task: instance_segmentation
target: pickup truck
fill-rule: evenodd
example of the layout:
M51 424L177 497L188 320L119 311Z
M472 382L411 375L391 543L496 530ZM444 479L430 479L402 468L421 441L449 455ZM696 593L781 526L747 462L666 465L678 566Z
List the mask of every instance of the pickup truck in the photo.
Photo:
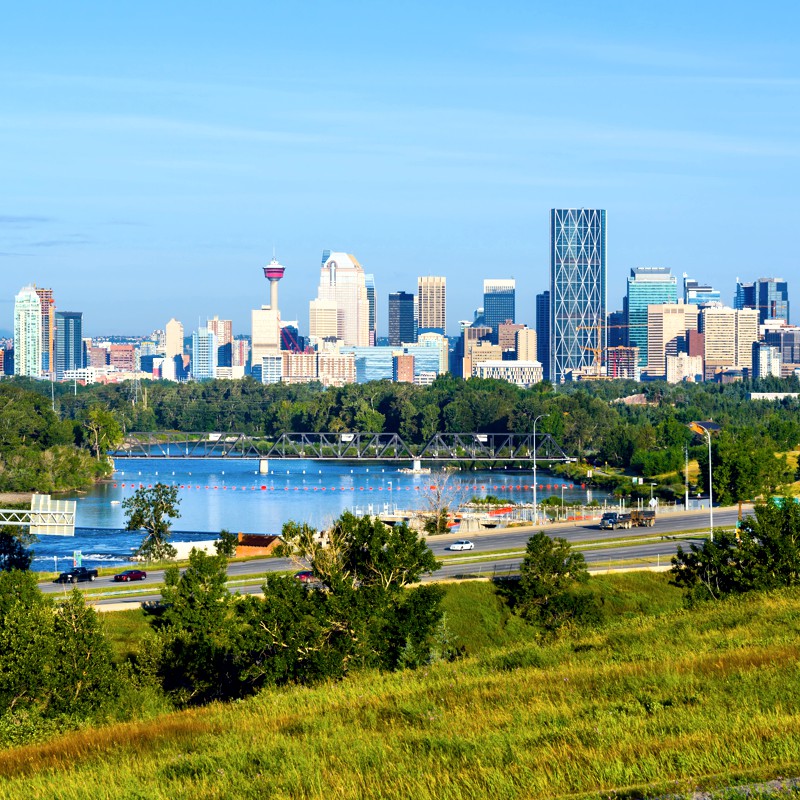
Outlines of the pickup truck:
M93 581L98 577L98 573L96 569L90 569L83 567L75 567L67 571L61 572L54 582L59 583L74 583L86 581Z

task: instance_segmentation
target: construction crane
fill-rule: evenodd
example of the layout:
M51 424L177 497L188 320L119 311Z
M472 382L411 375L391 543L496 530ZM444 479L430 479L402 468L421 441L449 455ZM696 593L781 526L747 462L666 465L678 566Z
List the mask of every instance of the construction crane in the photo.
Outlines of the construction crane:
M602 329L629 329L637 327L648 327L647 323L640 323L616 325L609 325L597 322L593 325L579 326L575 330L583 330L596 331L595 345L581 345L582 349L592 353L594 357L594 365L596 369L596 379L602 378L601 368L603 359L603 353L609 349L607 346L601 346L600 339Z

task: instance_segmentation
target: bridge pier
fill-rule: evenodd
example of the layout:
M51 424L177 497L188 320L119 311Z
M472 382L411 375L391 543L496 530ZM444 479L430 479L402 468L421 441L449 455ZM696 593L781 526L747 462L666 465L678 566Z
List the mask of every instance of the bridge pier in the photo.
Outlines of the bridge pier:
M421 459L415 458L413 461L413 472L419 474L417 473L421 473L422 469L421 464Z
M264 475L269 474L269 460L263 458L259 460L259 474Z

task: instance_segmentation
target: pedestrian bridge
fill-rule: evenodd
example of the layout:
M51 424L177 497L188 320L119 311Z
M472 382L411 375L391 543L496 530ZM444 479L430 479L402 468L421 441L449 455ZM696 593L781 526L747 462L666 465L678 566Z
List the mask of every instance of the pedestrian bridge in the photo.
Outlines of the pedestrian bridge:
M376 461L434 461L438 462L477 461L519 462L523 461L566 462L571 460L550 434L510 433L438 433L422 446L408 444L395 433L284 433L275 438L256 437L239 433L207 433L137 432L126 435L122 444L109 454L115 459L247 459L265 461L286 459Z

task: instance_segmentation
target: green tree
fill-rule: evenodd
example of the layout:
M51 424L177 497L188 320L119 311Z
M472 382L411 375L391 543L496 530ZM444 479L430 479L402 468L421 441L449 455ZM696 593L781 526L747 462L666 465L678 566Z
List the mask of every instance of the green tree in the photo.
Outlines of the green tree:
M86 606L83 594L75 587L60 606L53 620L54 645L51 706L55 713L87 713L112 701L119 689L110 646L103 632L98 615L93 609Z
M680 546L672 560L671 583L686 590L687 603L716 599L753 590L766 590L800 584L800 505L791 498L784 498L779 501L772 499L765 504L755 505L754 516L748 516L742 523L738 532L715 531L713 540L705 540L702 545L692 544L687 552Z
M231 558L235 556L239 540L237 534L232 533L226 529L222 529L218 539L213 544L218 555L227 558Z
M54 663L54 653L53 612L51 604L37 588L35 576L28 572L13 571L0 573L0 715L24 708L37 706L45 710L50 695L51 673Z
M123 500L122 506L126 516L126 530L144 530L146 534L136 554L152 562L175 557L176 551L168 541L171 534L171 520L181 517L178 509L179 501L177 488L158 483L150 488L139 487L130 498Z
M239 696L239 681L234 663L234 650L233 643L235 627L232 620L232 597L226 588L227 574L227 560L223 555L211 556L194 548L190 555L188 568L181 574L176 567L169 567L165 573L165 586L162 592L164 614L154 618L154 625L162 636L159 672L165 689L182 705L202 703L217 699L228 699Z
M119 445L123 439L122 429L115 413L99 406L93 406L86 411L82 424L87 436L90 448L95 457L99 461L106 451Z
M543 532L537 532L528 541L526 553L520 568L520 579L517 600L517 610L526 620L539 624L546 630L554 630L568 622L587 622L596 618L596 610L590 597L578 590L589 579L583 554L573 551L569 543L563 538L551 538Z

